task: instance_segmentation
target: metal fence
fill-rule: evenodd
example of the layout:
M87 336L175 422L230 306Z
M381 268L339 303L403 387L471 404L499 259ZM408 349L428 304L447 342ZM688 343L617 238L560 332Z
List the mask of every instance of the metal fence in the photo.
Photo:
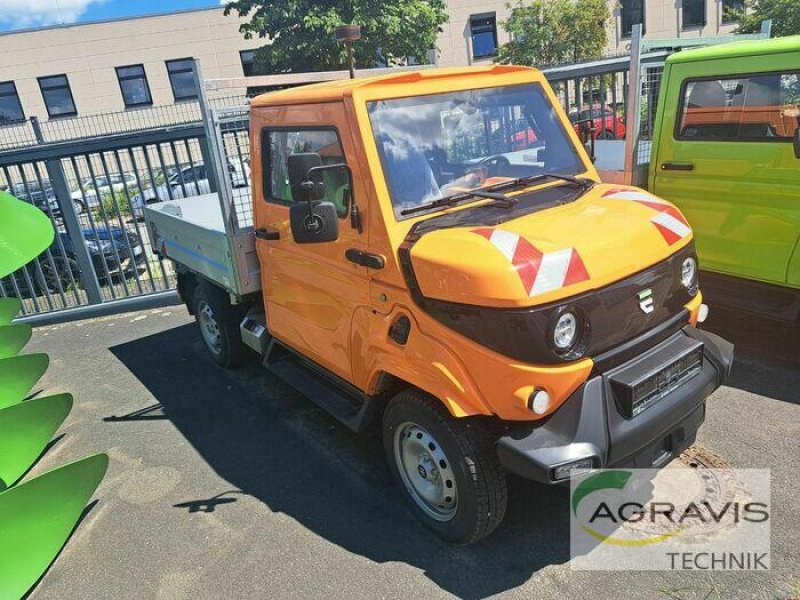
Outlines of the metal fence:
M48 215L55 231L54 241L37 259L0 281L0 295L21 298L23 315L41 314L162 292L175 288L172 267L151 253L147 231L141 219L144 203L205 193L216 188L213 177L206 173L207 148L196 102L171 106L39 123L35 118L0 130L0 186L21 200L35 205Z

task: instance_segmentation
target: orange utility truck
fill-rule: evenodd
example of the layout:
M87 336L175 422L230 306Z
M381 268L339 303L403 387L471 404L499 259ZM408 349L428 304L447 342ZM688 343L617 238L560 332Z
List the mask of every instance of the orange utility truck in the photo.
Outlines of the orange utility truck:
M661 467L692 443L705 415L707 397L727 378L732 362L732 345L695 327L708 313L697 285L698 267L690 225L673 205L640 189L602 184L580 140L541 72L526 67L489 66L407 72L286 89L254 98L250 110L253 229L232 234L215 195L165 202L145 209L155 248L177 265L179 293L196 319L212 359L222 366L235 366L255 349L267 367L355 431L381 427L389 467L415 514L446 541L463 544L473 543L494 531L506 511L506 472L554 485L608 466ZM513 136L521 121L536 134L521 146ZM255 249L245 261L234 261L235 247Z

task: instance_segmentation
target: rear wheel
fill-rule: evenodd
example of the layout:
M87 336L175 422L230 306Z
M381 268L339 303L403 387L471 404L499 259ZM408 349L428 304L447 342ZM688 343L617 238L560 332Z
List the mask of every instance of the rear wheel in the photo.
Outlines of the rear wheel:
M73 200L73 205L75 214L79 216L83 214L86 210L86 204L81 200Z
M387 406L383 419L383 441L390 469L416 516L427 526L448 542L467 545L476 542L490 534L504 518L507 501L507 494L505 474L497 457L494 441L486 431L467 420L453 418L435 398L416 390L400 392Z
M616 139L616 136L613 131L609 130L603 130L598 134L597 139L604 140L611 140Z
M193 303L193 311L201 333L203 341L211 357L218 365L229 368L241 365L247 359L247 348L242 341L239 326L245 311L243 307L232 305L226 293L218 288L209 284L201 283L194 292Z

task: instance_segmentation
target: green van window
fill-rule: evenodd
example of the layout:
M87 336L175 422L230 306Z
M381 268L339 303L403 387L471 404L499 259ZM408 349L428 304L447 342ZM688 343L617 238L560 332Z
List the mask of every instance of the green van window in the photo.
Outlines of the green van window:
M800 72L769 73L720 79L689 80L684 83L682 101L679 109L677 135L679 139L710 141L775 141L792 139L800 123Z

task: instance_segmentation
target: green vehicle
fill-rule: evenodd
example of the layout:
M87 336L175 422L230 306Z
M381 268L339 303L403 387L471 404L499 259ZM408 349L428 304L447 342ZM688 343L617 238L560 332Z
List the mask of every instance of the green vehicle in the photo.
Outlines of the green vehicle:
M739 42L674 53L667 59L661 84L652 148L648 187L657 195L678 205L693 227L702 268L708 272L703 288L712 291L715 301L754 310L775 318L796 321L800 312L800 150L800 36L766 40Z

